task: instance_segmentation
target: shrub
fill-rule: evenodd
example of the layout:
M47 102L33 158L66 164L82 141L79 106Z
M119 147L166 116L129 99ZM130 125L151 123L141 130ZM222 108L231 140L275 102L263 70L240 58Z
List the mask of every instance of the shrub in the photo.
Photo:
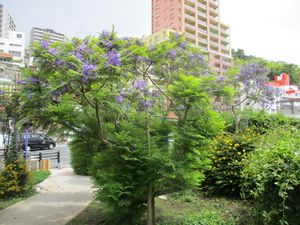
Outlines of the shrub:
M245 167L242 173L245 180L244 182L243 191L245 197L252 197L259 205L258 209L262 214L266 224L299 224L300 218L299 209L300 211L300 201L299 197L300 187L300 155L299 151L300 147L300 131L294 126L287 125L277 129L271 130L266 134L262 135L252 154L245 162Z
M69 144L70 150L71 164L73 169L76 174L83 175L88 175L89 173L89 169L93 161L93 158L99 150L99 141L98 143L93 139L86 138L80 137L75 137Z
M206 192L210 194L217 194L224 195L239 196L240 190L240 185L243 181L241 177L241 173L244 167L244 162L245 158L249 156L254 148L253 145L257 139L259 134L253 132L249 129L242 133L238 132L234 134L227 134L217 137L214 142L211 146L211 165L210 169L205 172L206 177L202 185L202 189Z
M26 191L31 189L33 187L32 178L30 174L30 172L27 168L26 163L26 161L22 159L15 159L13 160L9 159L6 161L6 165L3 171L1 172L0 177L0 197L1 199L5 199L11 197L22 196Z

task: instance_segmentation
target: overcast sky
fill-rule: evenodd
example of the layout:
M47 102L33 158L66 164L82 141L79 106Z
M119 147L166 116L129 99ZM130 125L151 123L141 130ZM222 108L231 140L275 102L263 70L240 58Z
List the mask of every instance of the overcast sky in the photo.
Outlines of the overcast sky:
M95 36L103 30L107 30L111 31L113 26L119 37L128 36L141 37L151 35L151 0L0 0L0 3L6 5L17 27L17 31L25 32L26 36L26 41L28 44L30 37L30 31L32 27L48 28L64 34L69 38L76 37ZM300 65L300 0L220 0L220 5L221 21L231 26L231 32L232 48L236 49L239 48L244 50L246 55L252 55L274 61L283 61Z

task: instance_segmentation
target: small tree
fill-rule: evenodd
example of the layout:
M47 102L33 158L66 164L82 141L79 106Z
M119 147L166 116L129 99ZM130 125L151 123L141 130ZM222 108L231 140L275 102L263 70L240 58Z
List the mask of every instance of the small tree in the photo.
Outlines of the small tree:
M238 130L240 121L246 116L243 113L242 105L246 104L248 109L250 109L255 106L258 108L267 108L271 106L273 101L275 97L281 94L280 90L272 87L268 84L268 79L267 75L269 71L261 65L254 63L250 62L245 66L236 67L228 71L226 75L219 76L217 81L221 85L229 86L233 88L232 95L230 98L222 98L221 104L225 107L222 109L227 109L231 111L236 119L235 124L235 129Z
M112 213L111 222L115 224L132 224L140 222L147 202L148 225L155 224L154 197L188 188L196 188L203 178L202 172L208 163L207 155L211 138L222 132L225 123L212 108L210 94L228 93L226 87L216 92L209 91L220 86L212 83L216 76L207 69L207 63L199 50L188 45L178 33L170 37L169 41L149 46L134 38L118 38L115 34L103 31L98 38L87 37L83 40L74 38L70 41L50 45L46 40L35 44L33 50L39 70L33 71L27 70L28 77L20 82L24 84L23 93L27 100L24 104L25 119L33 119L36 125L53 129L67 130L94 140L94 147L99 153L93 159L91 173L99 190L97 197L107 203L107 207ZM173 112L177 116L178 120L170 120L168 115Z

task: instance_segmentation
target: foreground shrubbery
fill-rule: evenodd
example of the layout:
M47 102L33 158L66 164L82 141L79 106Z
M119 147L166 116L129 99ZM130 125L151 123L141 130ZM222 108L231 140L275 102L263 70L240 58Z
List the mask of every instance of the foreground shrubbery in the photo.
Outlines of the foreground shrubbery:
M210 169L205 172L206 178L202 185L203 190L210 194L216 194L234 196L239 196L240 192L240 186L243 182L241 177L241 173L244 168L244 162L245 158L249 156L254 148L253 144L254 144L259 136L259 134L254 132L250 129L247 129L244 133L238 132L234 134L227 133L223 135L216 138L211 146L212 149L211 154L211 165Z
M13 152L9 155L11 156L7 158L5 162L5 166L4 170L0 173L0 199L4 199L12 197L20 196L33 187L33 184L31 175L26 165L26 161L25 160L20 158L17 153Z
M260 137L255 149L245 162L245 168L243 172L243 177L245 178L243 190L245 196L253 198L258 204L258 210L262 213L265 224L299 224L300 218L299 209L300 211L300 201L299 197L300 189L300 141L300 131L294 126L287 125L273 130L269 130L266 134Z

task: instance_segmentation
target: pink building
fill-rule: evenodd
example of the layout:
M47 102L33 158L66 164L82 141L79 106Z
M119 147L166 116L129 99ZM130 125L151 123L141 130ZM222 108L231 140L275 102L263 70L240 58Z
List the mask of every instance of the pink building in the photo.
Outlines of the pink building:
M152 35L166 28L171 28L181 33L185 33L186 40L188 40L193 45L197 46L207 54L208 58L211 59L211 65L215 71L222 73L232 66L232 62L230 40L230 27L220 21L220 0L152 0Z

